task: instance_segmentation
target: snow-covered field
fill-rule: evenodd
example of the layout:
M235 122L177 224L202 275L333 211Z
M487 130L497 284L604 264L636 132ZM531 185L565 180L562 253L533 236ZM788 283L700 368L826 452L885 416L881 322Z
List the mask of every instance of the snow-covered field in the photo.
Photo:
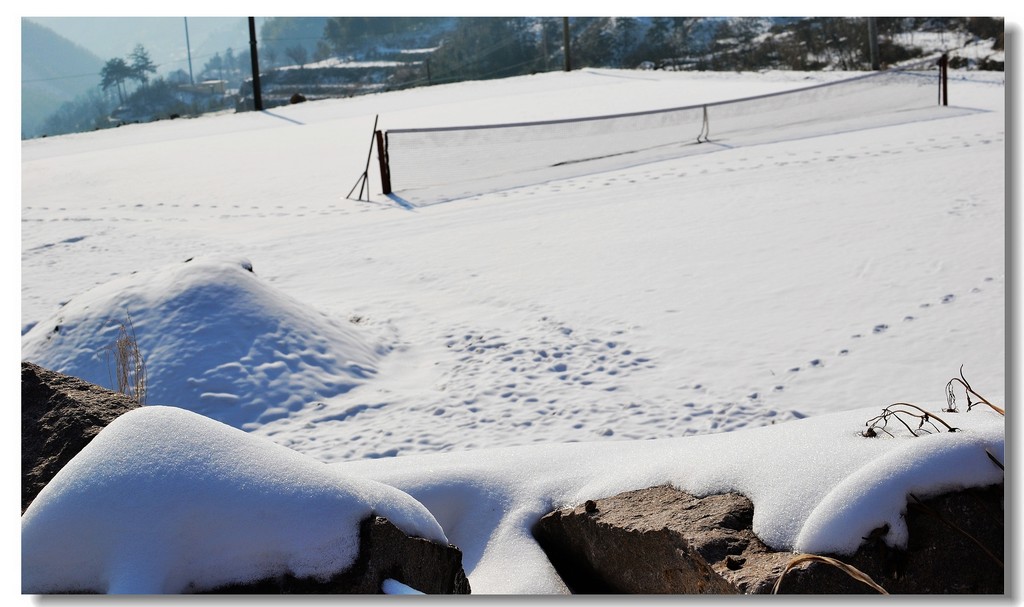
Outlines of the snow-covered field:
M1006 124L1004 75L956 71L950 84L951 116L751 146L718 146L709 153L557 181L422 208L406 209L381 196L376 171L371 165L372 203L344 198L364 168L375 115L385 128L521 121L626 112L721 100L801 87L838 74L711 74L580 70L303 104L261 112L169 121L21 143L22 357L110 387L104 350L129 312L148 366L150 404L180 406L297 451L335 476L392 484L426 506L450 540L461 547L474 593L544 593L565 591L527 531L532 522L553 507L666 481L696 491L745 490L759 508L754 528L780 549L838 550L887 519L896 530L905 493L992 480L982 445L1002 457L1002 418L988 410L959 414L963 433L867 440L856 435L881 408L899 400L941 410L947 381L963 368L973 387L1000 406L1006 397ZM71 510L89 518L55 488L26 514L25 530ZM895 459L909 463L904 475L873 474ZM127 447L109 440L90 465ZM157 578L162 564L137 567Z

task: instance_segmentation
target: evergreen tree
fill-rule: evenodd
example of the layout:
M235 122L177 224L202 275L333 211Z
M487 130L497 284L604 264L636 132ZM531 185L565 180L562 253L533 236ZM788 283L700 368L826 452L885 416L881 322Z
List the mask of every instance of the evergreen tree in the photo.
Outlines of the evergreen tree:
M653 62L658 63L667 58L673 56L670 49L672 25L670 18L660 17L652 19L650 28L648 30L641 48L643 49L644 58Z
M147 51L141 44L137 44L129 56L131 62L130 66L132 74L132 78L143 84L148 83L148 74L156 73L156 67L151 60Z
M287 48L286 51L286 55L297 65L298 65L301 69L308 60L308 52L305 46L299 45L295 45Z
M111 126L106 118L114 108L108 97L94 90L90 90L87 94L77 97L72 101L64 103L52 114L46 118L41 129L46 135L57 135L69 133L88 131Z
M501 18L483 17L479 18L461 18L452 32L444 38L441 46L430 59L433 81L456 81L461 80L499 78L529 73L543 64L528 28L528 20L521 18Z
M586 19L576 19L573 25L576 31L573 36L571 49L574 67L578 66L583 67L591 66L596 67L611 66L614 58L614 38L611 31L610 19L605 17Z
M613 48L613 64L618 67L635 67L636 60L635 56L637 48L640 42L640 26L637 19L630 17L619 17L614 20L613 33L614 37Z
M322 38L329 44L336 56L345 56L373 50L367 47L377 45L387 45L402 37L407 37L412 33L445 21L441 18L428 17L333 17L328 19L324 25Z
M224 80L223 60L219 52L212 57L211 57L204 66L201 73L207 78L214 78L220 80Z
M265 20L261 26L259 38L260 48L259 53L261 61L265 54L271 65L275 65L278 58L286 57L286 48L300 46L305 48L309 56L315 52L317 42L321 41L327 17L272 17Z
M123 104L127 92L125 88L125 81L133 77L134 73L132 67L127 64L122 58L115 58L108 60L101 70L101 89L106 92L109 88L114 87L118 94L119 101Z
M321 40L317 42L313 55L313 62L319 62L327 59L332 56L332 50L330 44L324 40Z

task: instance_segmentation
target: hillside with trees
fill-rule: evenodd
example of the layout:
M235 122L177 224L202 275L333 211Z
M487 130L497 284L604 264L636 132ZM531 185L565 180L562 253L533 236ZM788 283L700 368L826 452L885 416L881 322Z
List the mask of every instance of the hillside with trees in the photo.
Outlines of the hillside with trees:
M263 19L258 45L264 108L299 100L314 100L459 81L500 78L546 71L592 67L637 69L742 71L753 70L865 70L883 68L941 51L951 52L951 68L1003 70L1003 19L982 17L920 18L810 17L806 18L574 17L569 19L546 17L276 17ZM195 79L180 70L165 78L150 79L142 44L128 56L92 64L94 87L52 113L40 130L24 132L56 134L233 108L239 112L253 108L249 47L230 47L207 55ZM23 48L23 58L36 53L35 62L56 55ZM567 33L570 41L568 62L562 44Z
M26 19L21 19L22 42L21 64L22 80L22 138L40 135L43 122L63 104L95 90L103 60L55 33L51 30Z

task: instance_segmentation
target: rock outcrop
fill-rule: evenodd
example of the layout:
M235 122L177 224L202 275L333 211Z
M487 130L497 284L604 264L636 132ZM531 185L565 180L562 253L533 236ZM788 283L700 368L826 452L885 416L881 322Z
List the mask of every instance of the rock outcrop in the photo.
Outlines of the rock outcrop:
M32 363L22 362L22 417L23 513L46 484L104 428L119 416L139 406L133 399L77 378L48 370ZM250 594L302 593L307 594L381 594L384 580L392 579L427 594L469 594L470 586L462 565L462 553L457 547L409 536L385 518L371 515L361 522L359 551L354 564L327 579L299 578L286 574L245 584L237 584L211 590L196 587L195 592Z
M462 565L462 553L457 547L408 536L384 517L372 516L363 521L360 528L360 548L356 562L349 568L325 580L304 578L285 575L246 584L237 584L214 589L212 593L247 594L381 594L384 580L393 579L426 594L470 594L470 586Z
M77 378L52 371L29 362L22 362L21 396L22 420L22 514L46 484L106 426L122 414L139 406L137 402L122 394L108 390Z
M771 550L752 532L753 504L738 493L698 498L664 485L586 502L582 505L549 513L534 527L534 535L569 588L576 593L705 594L769 594L794 554ZM906 515L910 536L906 551L889 549L882 539L886 530L878 529L853 556L829 555L864 572L889 593L1003 593L1003 487L999 486L956 492L921 502L912 499ZM874 593L872 589L829 564L805 561L788 571L779 586L779 593L822 594Z

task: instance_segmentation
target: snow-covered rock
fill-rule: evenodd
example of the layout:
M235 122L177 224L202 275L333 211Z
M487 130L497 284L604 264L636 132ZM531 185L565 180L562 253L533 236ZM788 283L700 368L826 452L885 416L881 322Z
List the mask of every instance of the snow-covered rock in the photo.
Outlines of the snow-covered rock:
M405 533L447 545L443 529L422 504L391 486L346 475L342 470L202 416L174 407L151 406L133 410L111 423L43 489L22 518L22 592L183 593L286 574L302 577L326 577L348 568L358 557L360 523L372 514L385 517Z

